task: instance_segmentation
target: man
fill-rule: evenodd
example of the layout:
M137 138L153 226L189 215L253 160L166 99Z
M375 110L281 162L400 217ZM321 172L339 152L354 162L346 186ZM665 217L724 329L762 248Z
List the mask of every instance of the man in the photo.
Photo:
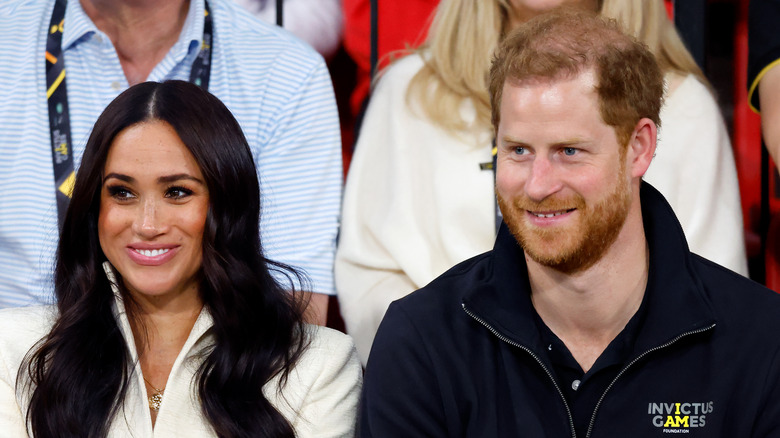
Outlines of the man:
M187 79L206 87L229 107L244 128L258 168L264 207L260 228L268 258L300 268L312 279L312 285L295 285L324 294L334 294L332 275L342 178L338 119L330 79L321 56L288 34L253 18L229 0L32 0L10 0L0 5L0 36L7 46L0 52L0 155L4 157L0 166L0 307L51 302L51 274L58 233L57 219L67 207L67 190L72 170L77 169L90 129L105 105L129 86L146 80ZM319 309L313 319L324 323L327 295L314 294L313 307ZM61 173L54 170L66 163L72 169Z
M641 180L654 154L663 89L662 74L647 48L619 31L615 24L589 14L564 10L538 17L509 36L497 52L489 78L498 153L496 191L505 220L492 251L459 264L421 290L392 304L381 325L367 363L360 425L362 437L426 436L431 437L657 437L669 432L711 437L780 436L780 317L780 297L745 278L689 252L679 223L661 194Z

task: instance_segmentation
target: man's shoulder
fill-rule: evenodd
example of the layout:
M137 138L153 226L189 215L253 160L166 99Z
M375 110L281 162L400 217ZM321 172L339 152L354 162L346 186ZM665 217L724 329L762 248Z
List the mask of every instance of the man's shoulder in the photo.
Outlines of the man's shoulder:
M8 38L16 38L14 37L29 39L31 35L37 35L49 19L53 5L52 0L4 0L0 2L0 32L3 36L6 49L14 47L12 43L9 43Z
M252 15L235 2L231 0L209 0L208 4L215 16L216 38L221 38L229 43L229 51L236 53L250 61L258 60L263 61L272 60L289 60L304 65L313 65L324 62L319 54L310 46L287 31L273 24L267 23Z
M324 60L315 50L286 31L272 24L266 23L251 15L231 0L208 0L214 16L215 36L215 47L214 62L215 68L224 74L216 76L225 79L225 83L214 83L214 93L230 106L239 100L251 108L259 107L272 113L278 111L279 107L308 95L328 93L332 86ZM235 93L235 89L241 89L242 93Z
M40 61L40 53L45 49L45 29L48 25L51 13L52 4L51 0L0 0L0 33L4 46L0 53L0 76L9 88L10 92L17 92L20 87L15 81L21 79L28 80L34 77L31 73L34 63Z
M719 325L740 327L740 330L747 330L740 335L748 336L775 333L780 329L780 295L758 283L704 258L693 254L693 266L696 271L701 282L707 298L713 307ZM777 338L776 334L771 334L771 338Z
M400 308L410 317L414 319L421 318L427 320L431 317L431 311L435 310L437 314L442 314L442 310L449 313L456 309L458 315L462 314L462 306L464 295L478 287L486 282L490 274L493 251L488 251L457 264L420 289L394 302L391 306Z
M48 10L52 4L52 0L5 0L0 3L0 22L9 21L25 16L27 14L31 14L31 16L40 16L40 13Z

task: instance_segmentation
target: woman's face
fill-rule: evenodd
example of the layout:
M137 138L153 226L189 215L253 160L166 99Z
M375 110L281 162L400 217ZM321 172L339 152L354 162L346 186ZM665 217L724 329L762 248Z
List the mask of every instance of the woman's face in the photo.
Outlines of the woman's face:
M548 11L556 7L564 5L573 5L585 8L598 13L598 9L599 0L508 0L511 8L510 15L510 26L514 28L536 16Z
M151 121L130 126L118 134L110 148L104 169L100 200L98 229L100 245L107 258L120 274L127 289L136 299L154 301L198 297L198 274L201 267L203 234L209 206L209 193L201 171L193 156L170 125L161 121Z

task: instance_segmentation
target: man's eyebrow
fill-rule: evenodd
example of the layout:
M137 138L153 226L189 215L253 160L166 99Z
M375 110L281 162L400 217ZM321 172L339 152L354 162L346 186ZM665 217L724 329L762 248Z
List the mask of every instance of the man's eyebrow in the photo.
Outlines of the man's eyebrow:
M576 145L585 143L589 142L586 139L577 137L570 139L564 140L554 143L554 145L559 146L563 146Z
M525 147L529 146L530 145L518 139L512 137L508 135L506 135L502 137L502 139L503 143L507 144L508 143L513 145Z
M551 144L554 146L559 146L557 147L566 146L587 143L588 141L587 139L580 137L573 137L573 138L557 141ZM518 139L507 136L503 136L502 139L504 144L510 144L513 146L526 147L530 147L530 144Z

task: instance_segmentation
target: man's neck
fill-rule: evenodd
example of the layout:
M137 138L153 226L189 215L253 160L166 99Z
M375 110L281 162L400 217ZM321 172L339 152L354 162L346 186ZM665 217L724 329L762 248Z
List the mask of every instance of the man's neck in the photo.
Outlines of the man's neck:
M648 250L640 214L629 216L616 240L599 261L585 271L571 275L565 274L537 263L526 256L534 307L544 322L564 343L586 373L608 345L622 330L640 306L646 287L649 268Z
M115 48L127 80L130 85L145 81L153 69L166 55L178 39L187 16L190 0L129 0L125 1L105 0L80 0L85 12L98 28L110 38Z

